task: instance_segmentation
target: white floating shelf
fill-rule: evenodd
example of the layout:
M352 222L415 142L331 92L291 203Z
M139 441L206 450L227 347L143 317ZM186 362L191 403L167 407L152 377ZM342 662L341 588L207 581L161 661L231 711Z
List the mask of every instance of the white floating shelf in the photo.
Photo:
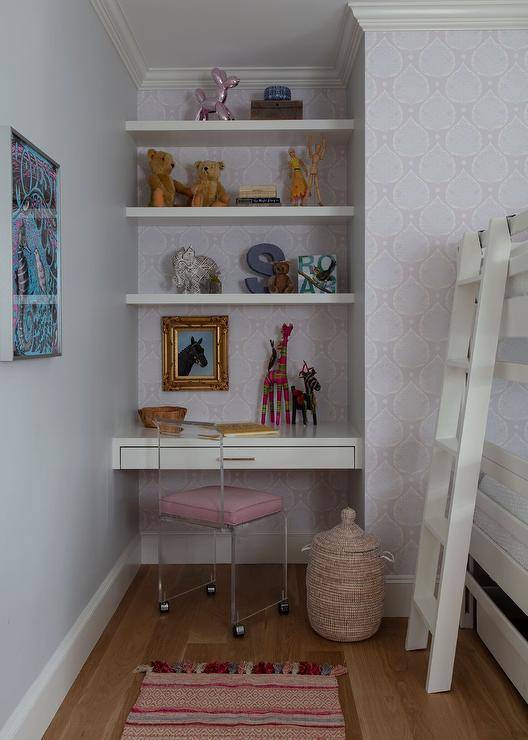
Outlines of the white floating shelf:
M262 224L279 223L304 224L314 225L328 223L346 223L354 216L354 206L346 206L296 207L292 206L248 207L238 207L234 206L222 208L162 207L158 208L148 207L126 207L126 217L138 219L142 224L153 225L176 223L180 225L226 225L244 223Z
M126 303L130 305L248 305L310 305L333 304L352 304L355 300L354 293L322 294L254 294L248 293L241 294L235 293L213 294L177 294L167 293L165 294L126 294Z
M350 137L354 128L354 119L314 119L310 120L267 120L263 121L247 120L221 121L126 121L126 130L140 147L207 147L242 146L293 146L306 144L306 137L310 135L319 136L323 135L331 142L346 142Z

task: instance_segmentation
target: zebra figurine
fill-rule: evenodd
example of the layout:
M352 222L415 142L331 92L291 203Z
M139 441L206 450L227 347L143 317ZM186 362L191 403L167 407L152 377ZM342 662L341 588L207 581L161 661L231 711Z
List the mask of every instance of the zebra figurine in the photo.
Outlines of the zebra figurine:
M200 255L196 256L193 246L189 245L180 249L173 255L172 260L173 275L172 280L177 290L183 293L195 293L209 292L210 288L210 281L213 276L219 277L220 272L218 266L214 260L206 256Z
M292 394L292 424L296 424L296 418L298 409L302 412L303 425L307 425L307 411L312 411L313 425L317 426L317 414L316 409L317 407L315 393L321 391L321 386L316 377L316 371L314 367L309 367L305 361L301 370L298 376L303 378L305 387L305 392L292 386L291 390Z

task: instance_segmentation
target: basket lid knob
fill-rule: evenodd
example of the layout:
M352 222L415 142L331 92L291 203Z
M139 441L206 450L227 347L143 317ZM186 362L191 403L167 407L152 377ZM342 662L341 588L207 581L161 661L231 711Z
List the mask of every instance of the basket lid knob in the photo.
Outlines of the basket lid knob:
M350 527L355 524L356 514L355 510L350 507L345 507L341 512L341 519L343 527Z

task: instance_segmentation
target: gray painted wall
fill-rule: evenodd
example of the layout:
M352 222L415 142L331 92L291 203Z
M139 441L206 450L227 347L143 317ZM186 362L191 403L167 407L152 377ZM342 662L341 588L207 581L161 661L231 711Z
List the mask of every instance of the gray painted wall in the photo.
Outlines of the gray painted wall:
M136 117L136 91L89 2L19 0L15 3L2 3L0 30L0 124L12 125L62 165L63 327L63 357L0 364L0 402L4 436L0 448L0 656L9 673L0 693L0 728L6 720L137 531L137 487L135 479L113 474L111 467L111 437L134 412L137 392L137 316L124 303L124 294L137 286L136 232L123 218L124 203L133 201L136 176L135 148L124 134L124 119Z

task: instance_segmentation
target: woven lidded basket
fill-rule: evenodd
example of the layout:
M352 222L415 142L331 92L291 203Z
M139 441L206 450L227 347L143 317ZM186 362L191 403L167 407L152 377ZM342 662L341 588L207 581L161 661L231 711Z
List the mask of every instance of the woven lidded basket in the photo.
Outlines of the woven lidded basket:
M312 541L310 559L307 570L307 607L310 624L315 631L327 639L338 641L357 641L369 638L379 629L383 611L384 589L384 559L391 559L380 552L380 543L374 536L368 535L355 523L356 512L349 507L341 511L341 524L328 531L317 534Z

